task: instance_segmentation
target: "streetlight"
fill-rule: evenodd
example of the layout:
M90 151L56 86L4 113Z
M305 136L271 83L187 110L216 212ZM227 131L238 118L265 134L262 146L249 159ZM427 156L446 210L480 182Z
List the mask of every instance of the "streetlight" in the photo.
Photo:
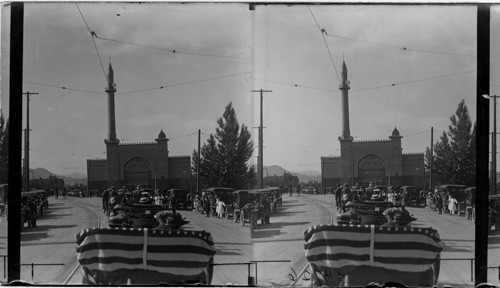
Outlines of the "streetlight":
M483 94L482 96L487 99L489 100L489 99L493 98L494 102L494 104L493 109L494 107L493 116L493 125L492 146L492 180L492 194L495 195L496 193L496 172L497 168L496 157L497 159L496 150L496 134L497 136L496 129L496 99L500 96L496 95L491 95Z

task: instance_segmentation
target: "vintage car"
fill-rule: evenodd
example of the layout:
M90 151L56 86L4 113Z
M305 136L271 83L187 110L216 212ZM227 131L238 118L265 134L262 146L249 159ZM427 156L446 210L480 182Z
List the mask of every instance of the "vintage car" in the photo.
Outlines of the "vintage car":
M304 234L304 250L306 258L311 268L311 287L431 287L437 283L440 270L440 256L443 246L438 232L431 228L416 228L400 229L396 227L384 227L380 229L374 229L370 226L346 225L317 225L309 228ZM387 283L382 286L372 283ZM387 282L400 283L391 285Z
M337 224L350 224L373 225L381 225L387 222L387 220L383 213L386 209L391 208L398 208L403 212L403 216L400 220L401 225L406 225L411 222L416 220L408 211L404 209L404 206L395 206L392 202L384 201L352 201L350 206L354 208L355 214L354 216L348 211L342 213L337 216Z
M242 210L247 204L252 203L253 199L252 195L250 193L249 195L249 190L237 190L233 192L234 198L233 204L231 208L233 215L234 222L242 221L243 226L245 220L240 220L240 219L242 215ZM228 215L230 212L228 209L227 211Z
M108 219L108 223L110 228L152 228L157 227L158 223L154 216L158 212L165 210L163 206L152 204L116 204L113 208L113 212Z
M203 231L173 230L136 229L124 228L120 229L100 228L88 228L81 231L76 237L76 255L83 273L82 284L94 286L143 286L154 285L178 287L195 286L210 286L213 274L213 258L216 252L213 239L210 233Z
M419 207L421 203L420 194L418 187L414 186L404 186L400 187L400 194L402 197L402 205L404 205L410 207Z
M271 206L271 214L273 214L277 212L277 208L278 206L282 206L282 199L280 191L281 189L278 187L265 187L267 188L260 189L260 193L267 196L270 202Z
M464 191L468 188L467 187L463 185L456 185L444 184L446 185L441 185L436 188L441 193L448 193L452 195L456 198L458 202L464 202L466 197L466 192Z
M211 216L215 216L216 206L216 198L218 198L222 200L225 204L226 206L226 210L228 205L232 205L234 198L233 192L236 190L232 188L222 187L211 187L204 190L203 190L202 194L207 194L211 196L211 211L210 209Z
M188 210L193 208L193 203L192 199L191 194L189 191L182 189L168 189L166 192L165 196L167 200L167 202L170 208L177 209L184 209Z

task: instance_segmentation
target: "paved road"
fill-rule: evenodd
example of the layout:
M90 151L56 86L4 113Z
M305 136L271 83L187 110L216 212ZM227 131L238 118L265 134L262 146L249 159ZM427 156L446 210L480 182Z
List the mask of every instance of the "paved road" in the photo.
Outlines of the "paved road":
M65 265L43 266L34 266L34 272L32 277L31 266L21 266L21 279L26 281L43 284L55 284L62 283L69 275L76 262L75 251L75 235L80 232L83 227L97 226L98 220L95 214L88 209L73 203L69 200L56 200L52 198L49 201L49 208L43 217L37 220L37 227L27 228L27 226L21 236L21 260L22 264L63 264ZM0 255L7 255L7 221L2 217L0 224ZM1 280L6 281L5 276L2 271ZM3 262L1 265L3 271Z
M299 272L306 264L303 249L303 232L312 225L330 223L332 217L336 216L331 195L302 195L302 197L283 195L283 207L278 208L278 213L271 217L271 224L259 226L255 232L250 233L249 228L231 220L211 218L189 211L180 211L190 222L185 229L206 230L212 234L217 252L214 263L247 263L251 261L290 260L290 263L259 263L257 272L252 264L249 275L248 265L215 266L213 284L247 284L248 276L257 277L256 281L258 286L279 285L290 285L294 282L289 277L293 270ZM39 283L63 283L69 276L76 264L75 253L75 236L81 229L98 225L99 221L105 224L105 217L100 209L99 199L69 198L65 201L50 199L50 208L44 217L38 220L38 227L27 229L22 235L22 263L65 263L65 266L45 266L35 267L35 276L31 278L31 267L22 267L22 279ZM439 286L447 284L457 287L472 286L470 258L474 258L474 223L462 216L441 215L423 208L407 208L418 220L412 224L418 227L430 226L438 230L443 242L442 259L466 259L464 260L442 260ZM500 232L489 237L489 266L496 267L500 266ZM6 255L7 231L7 221L2 218L0 222L0 255ZM488 282L499 285L497 269L490 269ZM81 284L81 274L79 268L68 284ZM307 286L307 281L299 280L297 286Z

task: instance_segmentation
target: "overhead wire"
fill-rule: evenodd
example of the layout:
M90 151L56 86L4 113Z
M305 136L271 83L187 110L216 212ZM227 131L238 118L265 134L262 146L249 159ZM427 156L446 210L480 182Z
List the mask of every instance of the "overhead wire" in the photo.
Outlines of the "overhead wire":
M27 81L23 81L23 83L42 86L47 87L57 88L65 90L83 92L90 93L94 94L105 95L105 93L87 90L72 88L65 86L61 86L45 84L35 82Z
M394 83L378 86L364 88L352 90L351 89L350 93L363 91L383 88L388 87L392 87L419 82L431 80L448 77L465 74L471 73L476 71L466 71L464 72L454 73L452 74L440 75L418 79ZM300 88L314 89L328 91L335 92L339 93L339 90L330 89L326 88L322 88L309 86L293 83L282 82L257 78L253 78L258 81L273 83Z
M249 58L241 57L230 56L213 54L199 53L187 52L174 49L163 48L146 45L129 42L120 40L113 39L102 37L96 35L96 38L99 39L107 41L120 43L130 45L146 48L151 49L169 52L175 54L193 55L198 56L214 57L223 58L235 59L244 60L249 60Z
M335 66L333 58L329 49L328 44L324 35L325 30L321 28L312 11L309 6L307 6L318 28L319 29L326 47L330 58L336 74L336 75L340 84L341 82L336 66Z
M427 50L410 48L403 46L398 46L387 44L369 41L358 39L348 37L337 35L326 34L326 32L325 31L326 36L333 38L338 38L353 41L365 43L375 45L392 48L405 51L409 51L427 53L438 54L449 55L460 56L471 57L475 57L475 55L464 54L460 53L448 52L439 51Z
M122 95L136 93L155 90L160 90L165 88L169 88L179 86L192 84L209 81L213 80L220 79L242 75L249 73L250 72L241 72L243 73L239 73L221 76L209 78L198 80L180 83L162 86L153 88L149 88L138 90L126 92L118 93L115 95Z
M102 68L105 78L106 84L107 82L107 75L103 65L99 51L95 41L94 36L97 37L96 33L90 29L90 28L86 20L77 3L75 1L75 4L86 26L91 35L92 40L96 49L100 64Z

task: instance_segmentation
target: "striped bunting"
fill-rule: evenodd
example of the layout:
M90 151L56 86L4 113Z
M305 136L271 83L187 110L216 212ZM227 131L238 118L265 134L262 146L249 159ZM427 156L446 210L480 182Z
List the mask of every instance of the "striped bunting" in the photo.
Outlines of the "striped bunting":
M404 272L424 272L430 268L442 250L442 246L438 232L431 228L389 227L350 225L317 225L309 228L305 233L305 254L308 262L320 268L344 270L355 267L364 266L371 266ZM372 236L371 228L374 232Z
M91 274L97 274L118 272L147 270L161 273L175 277L185 277L187 280L204 272L215 254L214 244L210 233L203 231L194 231L172 230L166 231L142 229L122 229L92 228L81 231L76 237L77 241L76 253L79 263L83 269Z

